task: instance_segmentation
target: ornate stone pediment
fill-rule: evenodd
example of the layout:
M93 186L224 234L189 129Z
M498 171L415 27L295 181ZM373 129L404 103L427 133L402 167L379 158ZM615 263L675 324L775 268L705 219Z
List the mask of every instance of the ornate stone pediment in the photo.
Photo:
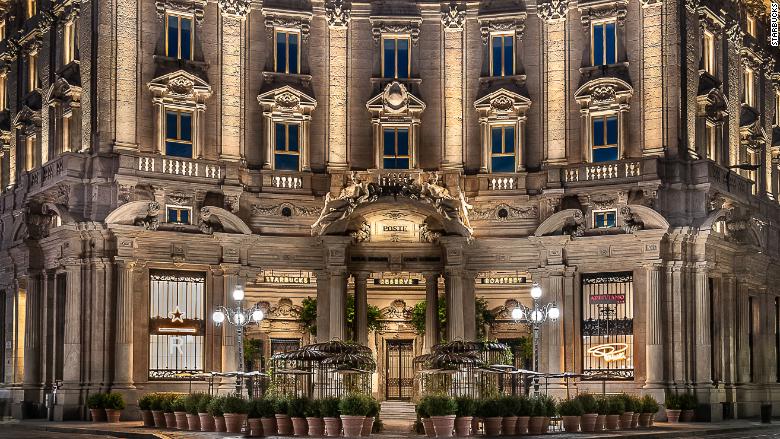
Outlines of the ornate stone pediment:
M711 122L722 122L728 114L728 105L726 97L719 88L711 88L707 94L697 96L697 111L699 116L704 116Z
M83 89L80 85L71 85L65 77L57 77L55 81L46 92L44 98L45 102L62 104L65 107L66 113L71 107L80 105L80 101Z
M307 41L310 33L312 13L309 11L263 7L262 12L265 18L264 23L266 30L267 38L272 39L274 35L274 28L279 28L296 29L300 31L302 40Z
M177 12L181 13L192 14L199 24L204 19L204 12L207 2L206 0L156 0L155 3L157 15L161 18L163 18L166 12ZM219 1L222 3L223 0Z
M29 135L34 134L41 128L41 115L40 111L36 111L25 105L21 109L15 116L12 121L12 126L15 127L21 131L23 135Z
M569 7L569 3L568 0L548 0L537 4L537 15L543 20L550 22L562 21L566 19Z
M270 111L276 113L281 113L290 115L295 114L301 115L305 114L309 114L316 108L317 102L313 97L289 85L285 85L262 93L257 97L258 101L265 111Z
M525 21L527 14L523 9L522 11L506 12L502 13L486 14L481 13L478 18L480 26L480 32L483 44L488 44L491 32L514 32L517 39L522 39L525 28Z
M419 16L371 16L370 21L372 28L372 35L375 43L379 43L383 34L398 34L409 35L415 47L419 41L420 27L423 19Z
M531 105L531 101L526 97L517 93L502 88L480 98L475 101L474 106L481 114L485 113L497 116L515 117L525 113Z
M627 107L634 91L630 84L618 78L608 77L602 77L587 82L578 89L575 93L575 98L582 108L586 108L592 110L615 110Z
M212 95L212 88L206 81L195 75L184 70L180 70L160 76L151 81L147 84L150 90L156 98L162 98L169 102L190 103L204 103Z
M411 319L412 308L407 306L405 301L401 299L396 299L388 306L380 310L381 319L388 321L407 321Z
M425 110L426 106L422 100L413 94L409 92L405 85L397 81L393 81L386 86L382 92L369 100L366 105L368 109L373 115L377 115L395 117L418 117Z

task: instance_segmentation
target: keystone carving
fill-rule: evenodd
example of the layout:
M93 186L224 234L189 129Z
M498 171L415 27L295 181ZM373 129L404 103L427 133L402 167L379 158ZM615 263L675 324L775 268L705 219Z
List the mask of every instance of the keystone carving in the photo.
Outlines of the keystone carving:
M134 225L141 226L147 230L157 230L159 226L159 222L160 206L156 201L151 201L148 206L146 215L135 219Z

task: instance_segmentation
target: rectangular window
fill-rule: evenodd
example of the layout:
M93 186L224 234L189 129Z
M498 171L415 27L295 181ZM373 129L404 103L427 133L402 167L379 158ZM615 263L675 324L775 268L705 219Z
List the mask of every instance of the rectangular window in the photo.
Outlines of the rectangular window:
M274 151L274 168L278 170L298 171L300 158L300 125L293 123L274 123L274 136L275 140Z
M25 138L25 170L28 171L32 170L35 167L36 161L35 147L36 143L36 136L30 135Z
M602 116L593 116L592 121L592 162L601 162L618 160L619 156L618 137L618 119L616 115L606 115Z
M186 158L192 158L193 147L192 138L192 113L187 111L169 110L166 113L166 136L165 147L166 145L165 155Z
M516 145L515 126L495 126L491 128L491 172L516 172L515 163Z
M610 210L594 211L593 214L593 228L613 228L617 226L616 218L617 214L615 209Z
M748 326L748 338L749 360L749 381L752 382L754 381L754 366L755 362L754 353L754 342L755 330L754 326L756 323L754 316L754 302L753 297L748 297L748 310L749 314L748 319L749 319Z
M754 108L755 104L754 74L754 72L752 69L746 66L743 71L743 103Z
M715 124L706 123L705 130L705 136L706 158L712 160L717 161L718 130L718 128Z
M29 54L27 57L27 93L32 92L38 88L37 65L37 54Z
M175 206L167 206L166 210L167 212L167 222L172 224L176 224L187 225L191 224L191 207Z
M300 56L299 43L300 37L299 32L287 31L276 31L275 58L275 71L281 73L299 74Z
M0 40L2 40L6 38L6 35L7 23L5 19L1 19L3 20L0 20Z
M3 75L4 76L0 76L0 111L4 111L8 109L7 94L7 76Z
M753 182L752 187L752 192L755 196L758 192L758 183L757 179L758 175L758 170L747 170L747 178ZM756 151L748 151L747 153L748 163L751 165L758 165L758 161L759 153Z
M702 51L703 67L710 75L715 76L716 74L716 63L715 40L714 35L708 31L704 31L702 38Z
M410 169L409 139L409 130L406 128L385 128L383 131L383 169Z
M65 24L63 30L63 65L67 65L76 59L76 55L77 45L76 46L77 36L76 21L74 20Z
M615 64L617 61L617 44L616 25L614 20L606 22L594 23L592 26L592 38L591 42L592 52L592 66Z
M177 15L171 14L166 15L167 28L166 37L166 53L168 57L186 60L192 60L193 39L194 35L193 30L193 21L191 17Z
M184 373L200 373L204 371L205 304L205 274L193 272L165 271L154 270L150 272L150 306L149 379L187 379L178 375Z
M66 152L70 151L70 131L71 117L67 115L63 115L61 122L62 122L61 143L61 152Z
M608 374L614 379L634 379L633 350L633 272L616 272L614 273L582 274L582 313L583 373L586 379L590 376Z
M747 18L746 22L747 26L747 33L753 37L756 38L757 33L756 24L756 20L752 15L748 15Z
M495 35L491 37L491 70L492 76L507 76L514 75L514 35Z
M411 68L410 45L410 38L403 36L387 36L382 38L382 55L383 77L390 79L407 79Z
M29 19L36 15L37 13L37 0L26 0L26 18Z

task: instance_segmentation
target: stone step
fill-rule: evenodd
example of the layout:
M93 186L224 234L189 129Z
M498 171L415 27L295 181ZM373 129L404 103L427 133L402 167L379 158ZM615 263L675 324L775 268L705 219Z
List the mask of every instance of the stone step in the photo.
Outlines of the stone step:
M381 418L384 419L404 419L402 420L414 419L416 415L415 411L415 407L413 403L402 401L383 401L381 404Z

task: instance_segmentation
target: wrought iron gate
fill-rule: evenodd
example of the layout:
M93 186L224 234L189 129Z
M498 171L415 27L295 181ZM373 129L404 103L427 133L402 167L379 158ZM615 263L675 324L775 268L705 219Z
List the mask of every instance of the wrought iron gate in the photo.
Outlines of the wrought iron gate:
M388 340L387 342L385 375L386 379L386 399L391 400L409 400L412 396L414 372L413 367L413 342L409 340Z

